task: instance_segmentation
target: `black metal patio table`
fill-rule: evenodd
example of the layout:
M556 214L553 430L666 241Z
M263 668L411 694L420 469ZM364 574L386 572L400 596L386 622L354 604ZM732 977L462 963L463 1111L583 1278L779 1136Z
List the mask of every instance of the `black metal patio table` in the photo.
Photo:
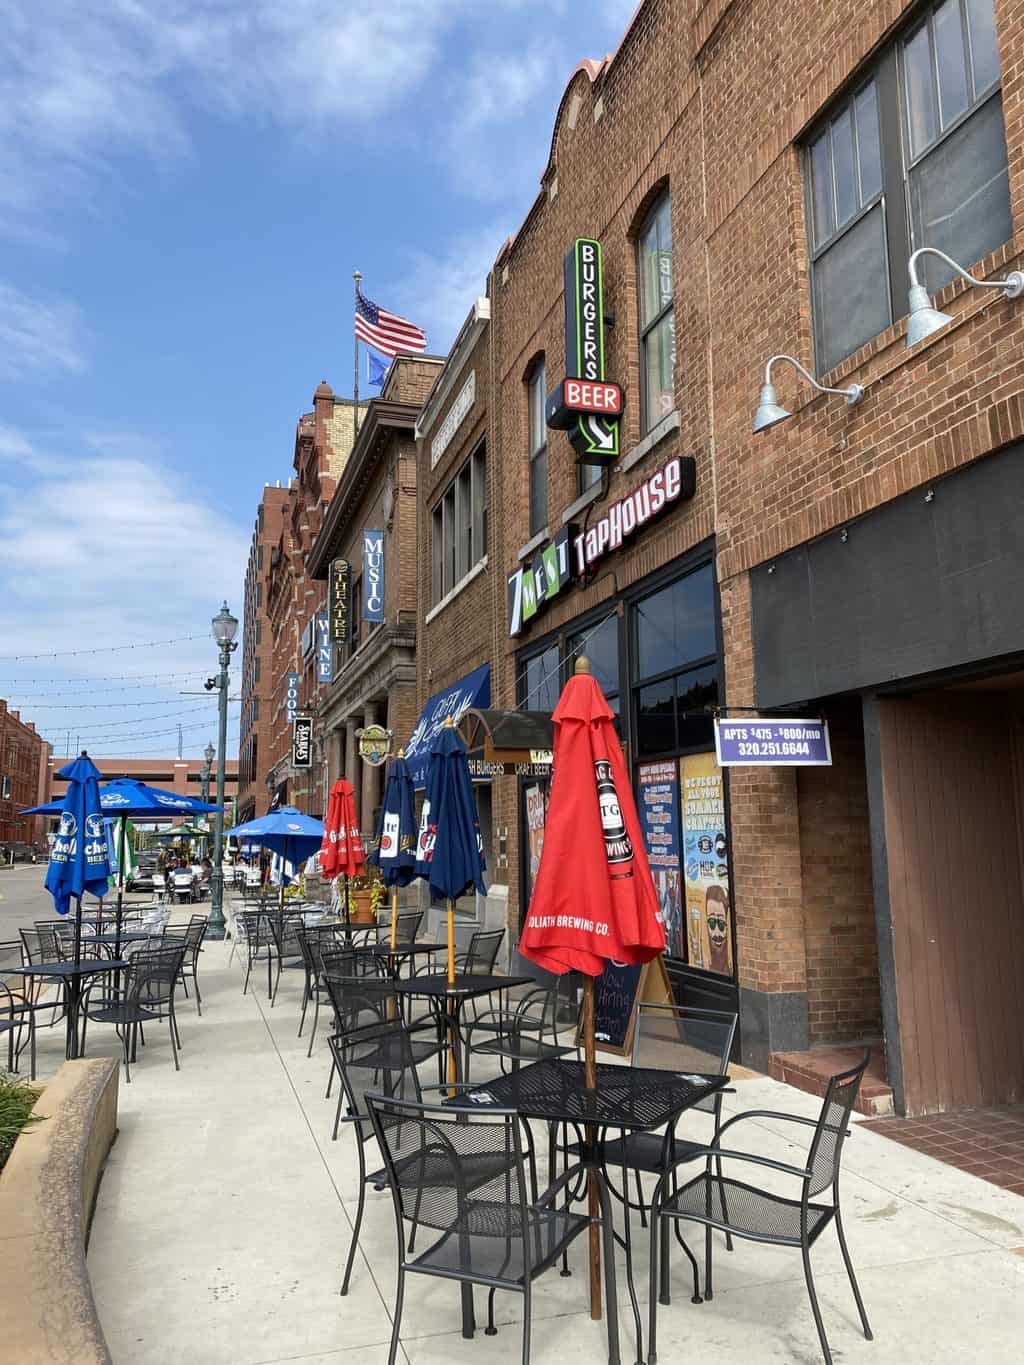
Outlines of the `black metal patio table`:
M439 1032L445 1023L451 1024L456 1039L461 1039L460 1024L461 1014L466 1001L518 986L534 984L533 978L522 976L506 976L491 974L456 973L453 983L449 983L446 971L395 980L395 989L399 994L427 999L438 1016ZM463 1074L462 1060L459 1047L455 1047L456 1079Z
M79 1045L78 1024L83 982L89 977L107 973L118 973L129 966L129 962L119 959L96 959L81 959L77 964L72 961L53 963L27 964L17 968L4 969L12 973L19 973L25 976L52 980L60 983L64 988L66 1016L66 1057L70 1060L79 1057Z
M352 946L351 951L357 954L365 954L386 959L389 972L392 976L397 977L403 963L414 959L419 956L426 956L447 952L447 944L432 941L407 943L397 943L393 949L388 940Z
M490 1108L514 1108L523 1118L546 1122L552 1134L559 1125L572 1125L579 1130L581 1163L604 1174L603 1150L605 1130L636 1131L653 1130L674 1122L681 1113L728 1085L729 1076L688 1073L603 1063L596 1065L597 1088L589 1091L584 1084L584 1063L551 1058L528 1065L462 1092L445 1103L477 1112ZM632 1271L629 1207L625 1208L624 1235L614 1234L625 1253L627 1281L635 1323L638 1362L643 1365L642 1328ZM555 1161L553 1142L549 1162ZM627 1145L622 1142L623 1162Z

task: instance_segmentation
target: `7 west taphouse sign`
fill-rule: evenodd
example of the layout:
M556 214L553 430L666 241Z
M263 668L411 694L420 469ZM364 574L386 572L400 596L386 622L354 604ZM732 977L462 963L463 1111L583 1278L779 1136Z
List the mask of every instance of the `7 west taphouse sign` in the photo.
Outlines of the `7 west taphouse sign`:
M716 719L714 725L717 760L720 766L830 766L832 761L828 723L819 719L775 718L756 717L739 720Z
M589 572L604 555L619 549L625 542L673 503L694 497L696 482L696 465L693 457L674 456L625 496L612 504L598 521L582 533L575 524L567 526L548 544L540 548L530 565L517 568L508 578L509 634L515 638L574 578Z

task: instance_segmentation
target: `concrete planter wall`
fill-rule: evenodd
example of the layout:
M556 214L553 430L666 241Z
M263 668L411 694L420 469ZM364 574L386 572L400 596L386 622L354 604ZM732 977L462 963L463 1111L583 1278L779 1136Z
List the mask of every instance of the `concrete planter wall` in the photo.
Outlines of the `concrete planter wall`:
M96 1312L86 1266L86 1246L89 1224L102 1169L117 1129L118 1064L111 1058L66 1062L48 1084L33 1110L44 1119L21 1134L0 1178L0 1275L4 1304L0 1322L0 1358L22 1365L112 1365Z

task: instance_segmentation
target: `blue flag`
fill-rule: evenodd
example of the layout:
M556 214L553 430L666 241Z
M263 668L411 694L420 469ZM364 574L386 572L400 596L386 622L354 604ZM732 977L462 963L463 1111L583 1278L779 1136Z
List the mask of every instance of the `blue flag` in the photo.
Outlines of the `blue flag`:
M99 794L99 771L86 754L59 769L59 775L68 781L68 788L62 804L59 827L53 843L44 885L53 897L56 912L62 916L69 912L71 899L87 892L100 899L107 893L111 871L108 858L108 846Z
M378 387L382 386L386 378L389 366L389 362L368 349L367 353L368 369L368 384Z

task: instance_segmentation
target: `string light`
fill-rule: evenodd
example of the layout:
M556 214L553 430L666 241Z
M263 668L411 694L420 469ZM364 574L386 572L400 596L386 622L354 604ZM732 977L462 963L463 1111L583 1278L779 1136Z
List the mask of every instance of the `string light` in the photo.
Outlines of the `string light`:
M90 656L106 653L165 646L179 643L208 638L207 634L203 632L164 640L147 641L88 649L8 656L0 656L0 662L28 661L32 660Z

